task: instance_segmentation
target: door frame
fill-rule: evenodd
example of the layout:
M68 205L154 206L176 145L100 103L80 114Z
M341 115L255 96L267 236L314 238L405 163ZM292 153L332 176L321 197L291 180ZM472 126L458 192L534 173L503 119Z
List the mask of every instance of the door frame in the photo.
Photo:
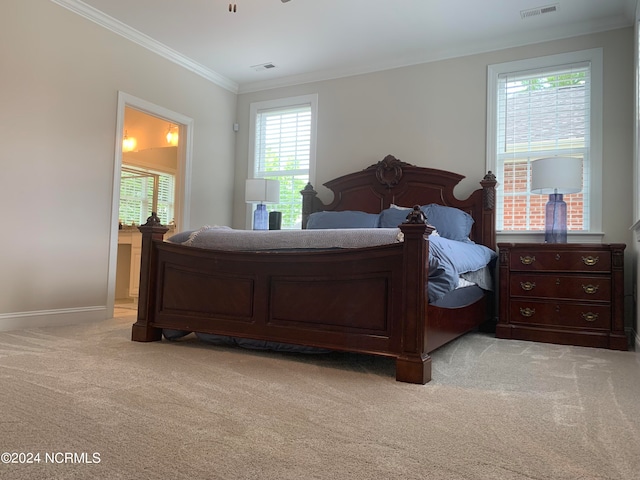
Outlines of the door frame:
M179 127L179 140L177 148L177 162L175 204L175 215L176 231L182 231L189 228L191 185L193 131L194 119L118 90L114 166L109 251L107 310L108 318L113 317L115 301L115 290L117 263L120 188L122 160L122 141L124 134L124 124L125 106L162 119Z

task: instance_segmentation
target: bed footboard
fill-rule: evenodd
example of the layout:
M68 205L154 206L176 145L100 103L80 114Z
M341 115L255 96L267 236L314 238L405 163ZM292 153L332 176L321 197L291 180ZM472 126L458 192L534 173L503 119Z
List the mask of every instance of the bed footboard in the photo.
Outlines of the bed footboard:
M232 252L188 247L161 241L165 228L151 220L139 228L142 233L142 257L138 318L132 329L132 340L144 342L160 340L163 328L194 331L393 357L396 361L396 378L400 381L423 384L431 379L431 360L426 351L427 339L426 317L427 307L425 266L428 262L428 236L430 229L424 224L402 224L404 242L376 247L337 249L309 252Z

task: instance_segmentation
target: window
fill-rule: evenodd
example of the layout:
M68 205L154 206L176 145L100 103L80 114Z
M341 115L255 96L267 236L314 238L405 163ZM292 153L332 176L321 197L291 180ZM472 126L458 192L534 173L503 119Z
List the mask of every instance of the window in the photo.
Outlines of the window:
M138 225L144 224L152 211L156 212L163 225L167 225L174 220L174 202L175 180L174 175L123 165L121 176L120 196L119 219L122 224L129 225L134 224Z
M310 95L285 99L251 104L251 146L249 172L255 178L277 179L280 183L280 204L268 206L269 211L282 211L282 229L301 228L302 210L302 198L300 191L311 181L315 160L315 135L317 95Z
M600 49L591 50L489 66L488 91L488 169L495 172L499 183L497 193L497 229L511 232L544 230L544 207L549 197L530 193L531 162L538 158L558 156L580 157L583 161L583 188L581 192L564 196L567 206L568 231L595 231L600 229L601 195L601 76L602 54Z

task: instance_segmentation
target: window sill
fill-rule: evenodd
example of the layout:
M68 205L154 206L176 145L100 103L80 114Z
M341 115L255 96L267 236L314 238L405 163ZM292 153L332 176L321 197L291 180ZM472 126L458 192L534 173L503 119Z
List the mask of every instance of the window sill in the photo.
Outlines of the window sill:
M497 242L514 243L544 243L544 232L540 231L517 232L511 231L497 231ZM602 243L604 236L604 232L568 232L567 237L567 243Z

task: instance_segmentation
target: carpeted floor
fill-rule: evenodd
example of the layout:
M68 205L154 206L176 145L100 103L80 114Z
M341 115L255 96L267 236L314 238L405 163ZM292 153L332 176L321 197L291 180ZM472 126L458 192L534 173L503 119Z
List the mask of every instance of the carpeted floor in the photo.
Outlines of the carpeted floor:
M351 354L303 355L267 353L204 345L190 339L180 342L133 343L129 340L134 311L119 308L116 319L92 324L0 333L0 452L22 453L8 457L18 463L0 463L0 479L223 479L298 480L307 479L462 479L637 480L640 476L640 354L636 353L495 339L492 335L472 333L433 353L433 380L425 386L396 383L392 360Z

